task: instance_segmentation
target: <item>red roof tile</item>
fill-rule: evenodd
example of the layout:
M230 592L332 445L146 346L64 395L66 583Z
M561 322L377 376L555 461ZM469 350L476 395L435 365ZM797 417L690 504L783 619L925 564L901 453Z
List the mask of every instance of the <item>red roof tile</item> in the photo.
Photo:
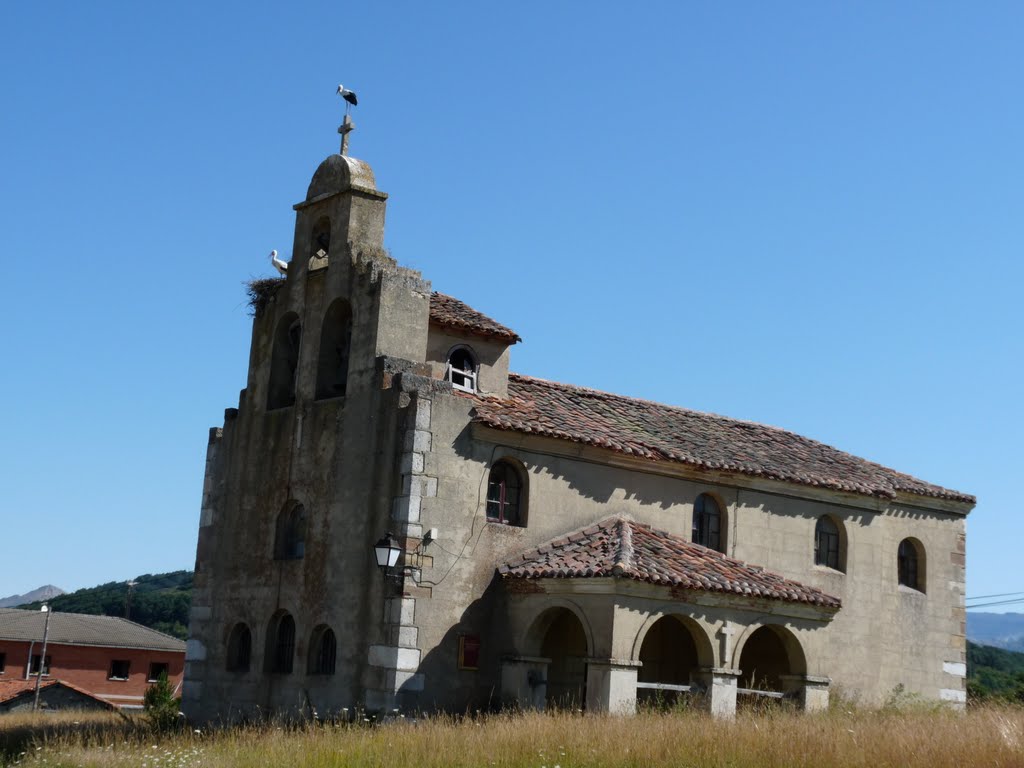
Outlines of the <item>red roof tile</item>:
M521 341L519 335L512 330L470 307L465 303L445 294L435 292L431 294L430 311L430 320L434 323L466 332L512 343Z
M974 496L934 485L782 429L510 373L507 399L478 395L473 421L498 429L542 435L592 445L654 461L673 461L704 470L728 472L891 499L899 492L974 504Z
M31 692L35 691L36 679L33 675L30 679L22 679L0 680L0 703L5 703ZM82 688L65 681L54 679L40 680L40 691L58 685L72 690L84 696L94 700L111 709L116 709L115 705Z
M840 608L840 600L818 590L688 541L680 537L622 517L611 517L585 529L560 537L499 566L498 571L503 579L578 578L615 576L693 591L726 593L758 598L810 604L832 609Z

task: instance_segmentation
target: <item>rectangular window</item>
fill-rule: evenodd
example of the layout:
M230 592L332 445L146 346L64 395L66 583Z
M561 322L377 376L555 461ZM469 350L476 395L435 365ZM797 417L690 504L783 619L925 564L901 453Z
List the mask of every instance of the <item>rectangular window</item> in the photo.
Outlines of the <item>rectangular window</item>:
M459 669L468 670L476 670L479 668L480 646L480 637L476 635L460 635L458 647L458 665Z
M168 666L167 662L151 662L149 668L149 674L147 680L149 682L155 682L159 679L161 674L169 677Z
M6 656L5 652L0 652L0 674L5 674L5 668Z
M114 680L128 680L130 669L130 662L127 660L114 660L111 662L109 679Z
M33 654L30 666L30 674L39 675L40 667L41 658L40 654ZM42 675L49 675L52 658L50 654L46 655L42 670Z

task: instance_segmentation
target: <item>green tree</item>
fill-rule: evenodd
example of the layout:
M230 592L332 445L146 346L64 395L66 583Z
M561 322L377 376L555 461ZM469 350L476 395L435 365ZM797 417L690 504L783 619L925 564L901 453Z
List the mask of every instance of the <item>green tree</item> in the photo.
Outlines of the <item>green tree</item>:
M146 691L144 695L144 711L152 727L158 730L168 730L179 725L180 698L174 696L173 689L168 679L166 672L161 672L159 678Z

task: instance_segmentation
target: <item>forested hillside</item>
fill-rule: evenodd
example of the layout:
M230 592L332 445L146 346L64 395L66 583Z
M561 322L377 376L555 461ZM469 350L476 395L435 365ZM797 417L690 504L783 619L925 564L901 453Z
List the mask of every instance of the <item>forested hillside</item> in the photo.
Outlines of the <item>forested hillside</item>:
M968 693L973 700L980 700L1000 698L1013 700L1024 703L1024 653L1010 651L968 642L967 657Z
M186 639L193 578L193 572L184 570L162 574L145 574L134 579L135 585L131 590L130 619L143 625L182 639ZM128 581L109 583L61 595L47 601L54 611L125 617L128 606ZM28 608L39 608L42 602L34 602L19 607Z

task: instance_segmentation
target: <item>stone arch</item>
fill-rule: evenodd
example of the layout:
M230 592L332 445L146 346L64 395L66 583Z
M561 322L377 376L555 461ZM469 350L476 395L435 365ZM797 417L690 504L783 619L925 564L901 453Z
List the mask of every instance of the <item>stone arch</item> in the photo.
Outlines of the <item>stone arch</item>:
M711 667L718 666L713 641L707 630L694 619L683 614L658 612L650 614L642 624L634 640L631 658L633 660L639 660L641 647L652 627L663 619L670 618L674 619L683 625L689 632L694 643L699 665L705 667Z
M671 703L678 698L679 692L670 690L644 688L643 684L689 685L693 682L694 673L702 667L714 667L714 649L707 634L698 623L689 617L678 614L657 614L649 617L634 640L633 659L642 663L637 672L637 701Z
M783 691L783 677L789 675L803 676L807 674L806 656L799 640L791 630L780 624L755 623L747 627L738 640L733 655L734 667L740 670L739 688Z
M275 330L272 347L270 373L268 385L267 411L294 405L296 394L296 382L302 331L301 325L297 314L289 311L280 319Z
M586 699L587 658L592 655L592 636L583 615L575 606L549 605L534 619L527 633L528 648L531 655L549 659L546 671L546 686L545 705L552 708L583 709Z
M327 216L320 216L313 225L310 238L310 258L324 259L328 257L330 252L331 226L331 219Z
M593 655L594 649L593 633L584 611L580 606L571 600L561 598L547 599L526 624L515 646L522 649L526 655L539 655L539 650L542 638L553 620L557 609L565 609L574 614L582 626L587 642L587 655Z
M352 322L352 314L350 304L343 298L337 298L328 308L323 317L321 332L317 374L316 399L324 399L346 395L350 355Z

